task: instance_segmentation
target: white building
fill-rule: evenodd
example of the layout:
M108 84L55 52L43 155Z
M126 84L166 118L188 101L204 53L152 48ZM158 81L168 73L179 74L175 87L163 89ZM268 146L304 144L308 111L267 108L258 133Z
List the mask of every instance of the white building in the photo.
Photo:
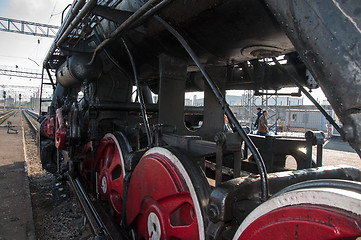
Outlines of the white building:
M295 128L300 128L325 131L329 125L327 119L323 116L321 112L317 110L309 111L311 110L291 109L287 109L285 112L285 125L286 127ZM327 110L328 114L333 115L332 110Z

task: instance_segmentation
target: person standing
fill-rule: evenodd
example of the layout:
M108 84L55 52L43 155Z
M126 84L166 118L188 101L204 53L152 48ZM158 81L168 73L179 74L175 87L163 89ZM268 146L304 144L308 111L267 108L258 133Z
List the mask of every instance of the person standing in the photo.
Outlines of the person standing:
M267 118L266 118L268 114L266 110L265 109L259 119L258 126L258 134L262 136L266 136L269 131L268 128Z
M258 127L259 121L260 116L261 118L262 113L262 109L261 108L257 108L257 118L254 124L254 129L257 129Z

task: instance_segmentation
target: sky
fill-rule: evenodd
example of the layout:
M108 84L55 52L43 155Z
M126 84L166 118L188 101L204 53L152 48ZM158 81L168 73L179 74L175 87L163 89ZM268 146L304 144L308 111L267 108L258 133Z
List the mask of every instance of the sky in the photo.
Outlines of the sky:
M0 65L15 67L16 65L21 68L37 69L40 73L41 69L42 63L54 39L50 38L24 35L16 33L0 32ZM61 20L61 14L64 8L73 1L69 0L38 0L34 1L28 0L0 0L0 16L8 18L40 23L60 26ZM40 86L42 80L36 79L32 79L12 77L0 75L0 89L2 92L2 85L29 86ZM33 87L28 90L32 91ZM27 91L23 95L27 95Z

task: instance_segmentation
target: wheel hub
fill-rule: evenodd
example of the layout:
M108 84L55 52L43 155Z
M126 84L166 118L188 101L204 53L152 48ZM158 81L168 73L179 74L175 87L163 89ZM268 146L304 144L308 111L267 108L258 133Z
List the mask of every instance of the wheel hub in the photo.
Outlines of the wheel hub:
M161 237L161 227L160 222L158 217L154 212L150 212L150 213L148 216L147 226L148 226L149 239L152 240L159 240Z
M192 180L194 176L202 176L201 174L197 175L192 172L191 178L188 171L184 168L183 161L189 163L187 159L182 161L167 149L161 148L153 148L144 154L133 172L129 188L127 210L127 224L133 227L136 234L136 239L204 239L204 225L201 206L196 192ZM203 184L198 184L199 188L199 192L203 191ZM196 169L196 165L191 169Z
M101 188L104 194L108 193L107 192L107 181L105 176L103 176L101 182Z

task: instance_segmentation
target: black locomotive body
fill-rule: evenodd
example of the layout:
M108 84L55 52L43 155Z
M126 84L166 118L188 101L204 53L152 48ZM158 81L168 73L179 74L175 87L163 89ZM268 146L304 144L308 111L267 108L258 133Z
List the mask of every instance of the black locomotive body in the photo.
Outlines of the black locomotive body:
M51 104L41 120L40 139L40 152L43 165L49 172L81 178L99 201L107 202L114 221L125 230L127 237L139 239L297 239L311 235L312 239L356 238L361 236L361 171L348 167L321 167L321 158L312 161L312 146L317 146L321 152L324 136L318 132L307 132L305 140L293 141L288 139L250 135L238 122L224 98L226 90L278 90L284 87L307 87L311 89L320 86L343 124L342 134L356 151L360 152L361 142L361 75L360 71L361 47L361 4L356 1L216 0L87 0L75 0L70 9L44 62L44 69L48 72L54 92ZM194 91L204 92L204 105L200 107L185 106L185 93ZM285 164L287 155L292 155L297 161L297 170L287 171ZM299 152L300 147L307 147L307 153ZM284 55L282 65L276 59ZM52 78L51 70L56 74L56 82Z

